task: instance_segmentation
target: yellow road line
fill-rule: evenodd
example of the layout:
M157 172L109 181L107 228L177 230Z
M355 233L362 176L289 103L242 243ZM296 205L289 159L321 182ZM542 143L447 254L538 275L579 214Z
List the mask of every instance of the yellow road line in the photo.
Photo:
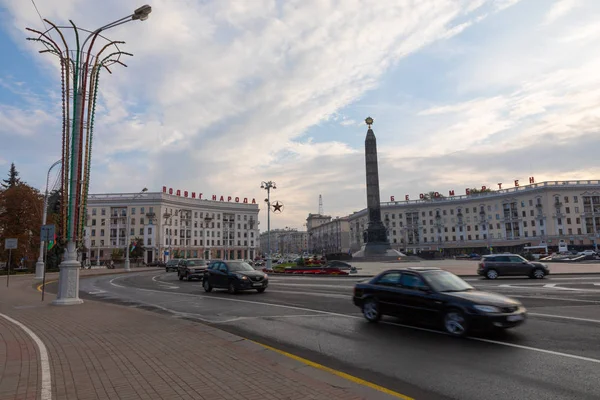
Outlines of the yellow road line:
M317 369L330 373L359 385L365 386L378 391L382 392L391 396L405 400L415 400L412 398L407 396L370 382L334 369L325 366L284 351L272 347L255 341L250 341L265 348L290 358Z
M51 283L57 282L59 280L53 280L45 282L45 284L39 284L37 287L37 291L42 292L42 287L45 285L47 285Z

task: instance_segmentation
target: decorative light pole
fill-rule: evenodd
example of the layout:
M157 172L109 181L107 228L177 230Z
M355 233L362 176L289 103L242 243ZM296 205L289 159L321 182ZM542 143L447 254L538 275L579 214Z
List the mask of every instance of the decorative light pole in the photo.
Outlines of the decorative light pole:
M271 181L266 182L264 180L261 184L261 189L265 189L267 192L267 197L266 202L268 207L267 226L268 233L267 234L267 250L268 248L266 269L268 270L272 269L271 251L270 242L270 208L271 210L270 193L271 189L275 190L276 186L275 182Z
M130 236L131 224L131 218L129 215L129 206L126 213L127 222L126 227L127 225L126 238L126 255L124 263L124 271L130 271L130 244L131 240ZM149 189L143 188L139 193L133 196L133 200L142 196Z
M131 54L121 51L119 46L123 41L110 41L100 33L116 26L135 20L145 21L152 10L149 5L144 5L131 14L92 31L77 27L70 19L70 26L58 26L48 20L43 20L52 27L44 32L28 28L27 30L39 35L28 39L42 44L46 48L39 53L51 53L60 59L63 120L62 128L61 225L59 231L63 232L63 239L67 244L65 256L60 267L57 299L52 304L59 305L79 304L83 302L78 296L80 262L77 261L77 247L82 245L89 185L94 119L100 70L105 69L111 74L110 66L114 64L126 65L120 60L121 56ZM75 47L69 47L64 34L69 31L74 34ZM104 41L104 45L98 50L93 48L96 41ZM61 40L54 41L50 33L55 33ZM81 44L80 33L88 34Z
M51 171L54 167L62 162L62 160L58 160L50 166L47 174L47 178L45 191L43 208L42 225L46 224L47 217L48 199L48 191L50 175ZM44 247L46 244L43 240L40 243L40 254L37 262L36 263L36 268L35 279L43 279L44 267Z

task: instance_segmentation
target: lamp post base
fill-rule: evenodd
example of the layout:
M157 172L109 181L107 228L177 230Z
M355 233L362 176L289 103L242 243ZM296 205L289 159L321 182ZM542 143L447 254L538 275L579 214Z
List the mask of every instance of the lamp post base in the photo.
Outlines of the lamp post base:
M266 268L267 270L271 270L272 268L272 260L269 256L266 261Z
M124 264L124 270L127 271L131 271L130 265L130 261L129 259L125 259Z
M57 298L51 303L54 305L74 305L83 303L83 300L79 298L78 294L79 290L79 272L82 264L77 259L77 254L75 244L74 242L69 242L65 254L65 258L59 266L60 270L59 274Z
M34 279L37 280L41 280L43 279L44 269L45 265L43 261L38 260L36 263L35 275Z

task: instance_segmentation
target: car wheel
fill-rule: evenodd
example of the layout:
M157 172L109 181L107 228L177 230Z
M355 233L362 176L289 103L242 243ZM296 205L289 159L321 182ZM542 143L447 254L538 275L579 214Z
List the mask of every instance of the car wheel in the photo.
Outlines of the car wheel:
M535 279L542 279L545 277L545 273L542 269L538 268L533 271L532 276Z
M461 337L466 335L468 330L468 325L465 317L463 313L459 310L455 309L451 309L446 312L444 316L444 330L449 334L453 336Z
M165 268L165 272L167 272L168 274L169 270L168 268L167 268Z
M260 288L256 289L258 293L264 293L266 289L267 288Z
M228 287L228 291L230 294L234 294L237 293L237 288L236 290L235 286L233 282L230 282Z
M180 281L183 280L183 276L182 275L178 273L178 277Z
M189 282L190 281L191 281L190 277L188 276L190 275L186 273L185 278L185 280Z
M208 281L209 280L204 280L203 285L203 289L204 287L205 292L210 292L212 291L212 287Z
M497 271L493 269L489 269L486 273L486 277L489 279L493 280L498 278L499 275Z
M377 322L381 319L381 314L379 310L379 305L377 301L373 299L367 299L363 305L362 309L364 317L370 322Z

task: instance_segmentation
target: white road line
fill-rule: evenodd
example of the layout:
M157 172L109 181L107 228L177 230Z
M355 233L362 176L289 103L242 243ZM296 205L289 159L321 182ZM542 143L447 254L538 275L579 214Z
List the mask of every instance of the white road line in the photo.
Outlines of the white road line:
M297 291L279 290L274 290L268 289L268 292L272 293L293 294L306 295L310 296L327 297L334 298L351 299L353 295L349 294L337 294L322 292L306 292L308 291L302 292Z
M18 326L30 336L38 348L40 358L41 372L41 384L40 399L43 400L52 400L50 365L48 353L44 344L38 336L26 326L20 322L4 314L0 314L0 316Z
M539 313L533 313L529 312L528 315L529 315L552 318L564 319L578 321L582 321L587 322L600 323L600 320L590 319L586 318L574 317L555 315Z
M530 298L535 299L552 300L556 300L568 302L580 302L587 303L600 304L600 300L585 300L579 299L554 297L542 296L533 296L519 295L515 295L511 294L510 297L517 298Z
M189 296L234 302L267 306L305 311L342 317L356 319L362 319L362 317L313 309L301 307L245 300L211 296L182 293L169 293L175 295ZM468 337L467 339L475 341L483 342L511 347L568 358L596 363L600 364L600 359L596 359L548 350L505 342L472 337ZM398 326L416 330L425 331L449 336L447 333L430 329L395 323L380 321L385 324ZM163 291L148 289L139 289L150 292L167 293Z
M109 282L111 285L116 287L123 288L128 288L125 286L119 285L113 282L115 281L115 280L119 278L120 277L118 277L111 279Z
M336 285L314 284L299 284L287 283L271 282L270 280L269 285L278 286L304 287L319 288L337 288L348 289L352 289L355 287L352 285Z

